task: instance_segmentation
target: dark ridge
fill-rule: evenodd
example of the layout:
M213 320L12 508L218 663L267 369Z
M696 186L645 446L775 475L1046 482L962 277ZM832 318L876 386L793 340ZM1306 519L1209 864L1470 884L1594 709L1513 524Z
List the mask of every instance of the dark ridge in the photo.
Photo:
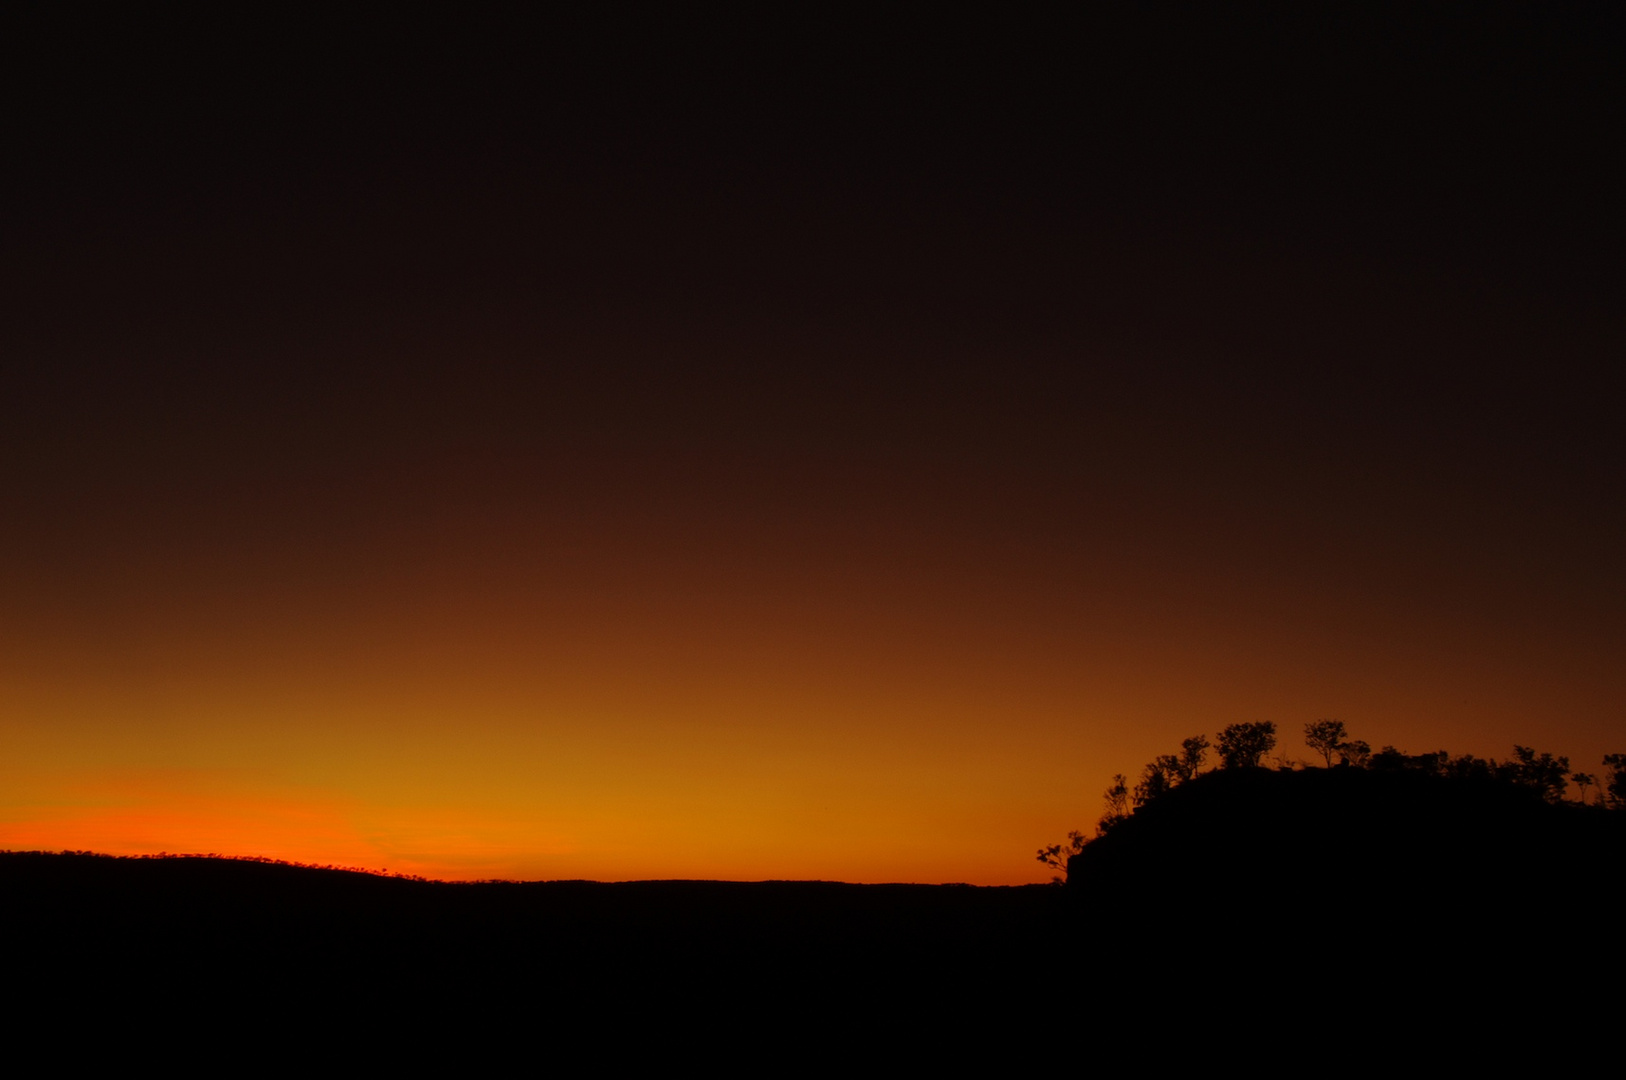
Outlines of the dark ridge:
M1075 895L1086 903L1233 908L1273 900L1283 904L1333 896L1359 901L1365 911L1428 909L1473 893L1483 905L1552 903L1568 908L1588 903L1559 884L1584 860L1588 865L1607 852L1626 853L1626 816L1600 808L1545 801L1537 791L1491 778L1434 776L1421 772L1334 767L1284 771L1259 768L1213 771L1150 800L1071 860L1068 873ZM1615 867L1607 858L1597 871L1611 872Z
M1063 892L1046 886L985 888L957 885L857 885L829 882L582 881L449 883L223 858L117 858L79 853L0 853L0 910L16 933L11 972L42 991L116 1013L172 1001L206 1013L297 1009L319 1016L428 1014L472 1020L543 1012L555 1022L596 1028L634 1013L658 1029L729 1021L777 1026L796 1014L849 1025L975 1009L986 1018L1028 1016L1047 1007L1029 945L1063 918Z
M1626 884L1626 814L1593 806L1548 802L1536 791L1490 778L1339 767L1281 771L1247 768L1206 773L1147 802L1070 859L1067 890L1078 924L1106 932L1085 936L1079 965L1120 971L1123 985L1151 993L1174 972L1217 971L1216 1000L1236 991L1300 1009L1307 1000L1347 1012L1375 1006L1421 1013L1453 997L1480 1017L1526 1023L1539 1015L1585 1017L1619 1004L1618 979L1605 994L1563 995L1566 977L1577 987L1603 986L1620 931L1622 886Z

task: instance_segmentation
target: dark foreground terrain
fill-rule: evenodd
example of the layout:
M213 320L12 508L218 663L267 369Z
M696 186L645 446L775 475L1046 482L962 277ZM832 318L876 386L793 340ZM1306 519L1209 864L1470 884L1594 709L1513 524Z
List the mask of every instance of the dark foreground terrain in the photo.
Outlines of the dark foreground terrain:
M1068 888L693 882L447 884L256 862L201 858L121 859L81 854L0 853L0 899L11 943L8 973L33 1010L100 1017L109 1022L363 1027L540 1030L574 1041L721 1040L738 1033L804 1040L803 1054L878 1038L898 1054L918 1035L936 1054L1004 1049L1018 1058L1050 1040L1092 1039L1126 1053L1155 1026L1158 1055L1199 1049L1223 1033L1254 1040L1483 1038L1512 1029L1583 1042L1608 1030L1623 1003L1621 953L1626 814L1542 802L1501 787L1336 769L1281 773L1253 770L1205 775L1140 810L1074 859Z
M804 882L558 882L451 884L211 857L128 859L82 854L0 853L0 893L15 945L13 971L66 1009L149 1012L158 1001L182 1015L217 1014L351 1022L364 1015L392 1023L403 1014L501 1025L544 1022L557 1033L637 1027L637 1040L698 1026L886 1028L929 1015L983 1013L991 1000L1024 1013L1041 998L1031 947L1064 922L1066 894L1052 887L992 888Z

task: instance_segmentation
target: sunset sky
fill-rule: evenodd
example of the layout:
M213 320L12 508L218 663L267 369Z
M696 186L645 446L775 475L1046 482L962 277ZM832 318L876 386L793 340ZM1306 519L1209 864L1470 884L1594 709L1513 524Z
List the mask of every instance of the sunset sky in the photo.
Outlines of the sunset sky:
M790 878L1014 884L1048 879L1034 850L1096 820L1109 778L1232 722L1274 720L1295 758L1306 721L1335 717L1373 745L1506 757L1517 741L1589 768L1626 746L1626 520L1621 19L1605 5L1420 5L1135 13L952 24L930 6L871 20L572 19L197 23L177 12L6 20L0 234L0 848L239 853L458 878Z

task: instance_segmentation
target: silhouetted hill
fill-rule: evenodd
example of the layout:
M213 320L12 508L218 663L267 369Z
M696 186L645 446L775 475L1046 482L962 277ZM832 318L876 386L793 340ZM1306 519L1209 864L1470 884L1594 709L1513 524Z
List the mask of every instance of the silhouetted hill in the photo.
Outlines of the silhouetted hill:
M1029 946L1065 917L1060 889L782 882L560 882L453 884L215 858L124 859L82 854L0 853L0 892L7 924L18 929L11 973L53 995L114 1012L151 1009L156 1001L212 1015L271 1013L373 1019L405 1014L528 1023L541 1014L575 1031L638 1022L647 1031L700 1030L721 1022L775 1029L792 1022L861 1028L963 1013L1031 1016L1046 997Z
M1510 1023L1528 1023L1539 1013L1583 1018L1616 998L1562 993L1564 986L1590 987L1619 935L1621 885L1626 882L1626 814L1570 804L1550 805L1533 792L1501 781L1346 768L1281 771L1243 769L1206 773L1145 804L1070 860L1068 890L1081 940L1076 961L1081 971L1113 970L1128 994L1166 993L1176 986L1217 1008L1268 1001L1288 1012L1395 1010L1416 1018L1451 1001L1484 1024L1501 1015Z
M959 885L859 885L831 882L774 882L660 881L612 883L581 881L448 883L278 863L208 857L120 858L90 854L0 852L0 882L10 916L31 925L75 925L79 934L109 939L126 932L167 930L195 935L203 929L241 937L310 933L317 923L378 939L394 931L516 934L559 950L580 937L611 936L592 945L594 951L650 946L657 941L742 941L760 935L823 948L839 941L878 939L933 948L944 937L974 945L992 943L1056 909L1060 899L1045 887L981 888Z
M1570 804L1551 805L1529 790L1491 779L1437 777L1418 772L1335 768L1282 771L1248 769L1210 772L1147 803L1071 860L1068 876L1076 896L1092 904L1188 905L1198 882L1205 905L1223 910L1271 898L1280 902L1328 899L1412 910L1425 909L1473 893L1482 904L1556 903L1569 908L1585 900L1564 884L1585 866L1592 881L1620 872L1610 859L1626 852L1626 815Z

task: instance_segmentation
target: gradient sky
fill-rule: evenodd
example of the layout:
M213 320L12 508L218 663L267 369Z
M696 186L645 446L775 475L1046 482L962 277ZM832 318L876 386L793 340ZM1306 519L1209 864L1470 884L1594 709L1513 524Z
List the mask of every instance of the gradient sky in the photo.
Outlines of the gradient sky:
M1109 777L1234 721L1274 720L1294 757L1304 722L1334 716L1372 744L1506 756L1517 741L1588 766L1626 747L1623 390L1620 19L1603 6L1545 4L1172 15L1162 9L995 25L919 19L739 23L690 19L211 24L148 15L10 26L6 40L0 442L0 847L253 854L453 877L914 880L1009 884L1046 879L1033 851L1095 821Z

